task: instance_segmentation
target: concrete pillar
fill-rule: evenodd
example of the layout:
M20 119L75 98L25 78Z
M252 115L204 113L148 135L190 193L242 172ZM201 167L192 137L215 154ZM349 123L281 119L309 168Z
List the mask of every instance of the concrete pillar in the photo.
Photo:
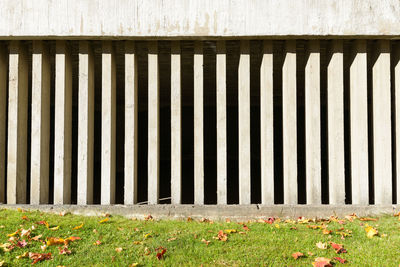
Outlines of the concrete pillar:
M78 192L77 201L79 205L93 204L93 171L94 137L94 57L92 48L89 42L85 41L79 41L79 74L78 113Z
M328 128L328 145L329 191L329 200L330 204L345 204L345 180L344 157L344 99L344 90L343 51L343 40L334 40L331 42L330 61L328 62L327 73L327 87Z
M368 205L369 201L368 194L368 121L367 94L367 51L366 40L356 40L353 49L354 57L350 67L350 114L351 149L351 166L352 188L352 204Z
M50 57L47 45L42 41L33 41L32 68L32 113L31 136L31 185L30 204L44 204L49 202L49 163L50 127Z
M307 204L321 204L321 149L320 112L320 49L319 40L310 40L308 44L308 55L305 70L305 121L306 127L305 131L306 151L306 188Z
M204 204L204 127L203 114L204 116L203 95L204 91L203 84L203 45L201 41L195 41L194 48L194 188L194 204L199 205Z
M160 155L159 148L160 150L159 109L159 76L158 53L158 46L157 41L152 41L148 43L148 204L158 204L159 198L159 159Z
M26 196L27 184L27 131L28 97L28 60L27 51L22 42L18 41L10 41L9 69L9 82L8 139L7 184L7 204L24 204L27 200Z
M273 101L273 43L270 39L263 42L263 53L260 72L260 114L261 146L261 203L270 205L274 204L274 171L273 126L273 108L274 110Z
M7 50L4 45L0 45L0 203L5 203L5 197L6 165L6 130L7 124L6 126L7 118L7 89L8 59L8 54Z
M390 65L390 40L377 40L376 55L377 57L372 69L373 83L373 121L374 163L374 182L375 204L380 205L388 205L392 204L392 175L391 126L391 88Z
M72 66L70 49L65 41L57 41L56 44L55 67L55 129L54 174L54 204L67 204L71 203L71 172L72 150Z
M297 113L297 109L296 68L296 40L287 40L285 46L285 55L282 72L282 103L283 137L283 176L284 182L284 204L298 204L298 195L297 191L298 185L297 180L298 176L297 169L297 131L296 127Z
M182 188L181 179L182 169L181 146L181 50L179 41L172 41L171 44L171 204L181 204L181 192Z
M132 41L126 41L125 44L125 152L125 166L124 164L125 171L124 184L125 182L124 204L128 205L137 203L137 183L138 179L137 174L137 168L138 160L137 156L138 152L138 96L137 55L135 49L135 43Z
M116 155L116 71L115 54L112 41L103 41L102 46L102 115L101 156L101 204L104 205L115 204Z
M239 124L238 122L239 138L239 204L251 204L251 162L250 139L250 44L248 40L242 40L240 43L240 53L238 77L238 112Z
M225 41L217 41L216 46L216 112L217 118L216 122L217 132L217 204L227 204L227 113L226 90L226 48Z

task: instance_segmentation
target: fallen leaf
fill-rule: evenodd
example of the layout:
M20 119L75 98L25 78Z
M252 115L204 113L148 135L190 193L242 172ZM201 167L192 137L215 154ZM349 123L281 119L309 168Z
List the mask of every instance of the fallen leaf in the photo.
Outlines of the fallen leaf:
M343 259L339 257L334 257L333 259L337 260L338 261L343 264L347 262L347 260L345 259Z
M50 260L52 257L51 258L51 253L35 253L29 252L29 258L33 260L32 264L35 264L40 261L46 260Z
M8 237L12 237L16 235L20 232L20 229L15 232L10 234L7 234Z
M243 224L243 228L245 231L249 231L250 230L247 225Z
M317 257L319 258L316 258L314 262L311 264L315 267L330 267L332 266L330 262L331 262L331 259L322 257Z
M82 223L81 225L77 226L76 225L73 229L72 227L72 230L77 230L83 227L84 224Z
M378 235L378 230L375 228L371 226L367 226L365 229L365 233L366 232L368 238L372 238L373 236Z
M128 266L130 267L135 267L139 265L138 263L133 263Z
M148 233L144 235L144 239L150 238L152 236L151 233Z
M164 255L166 252L166 248L160 247L155 250L160 252L157 252L156 256L158 260L161 260L164 256Z
M177 239L176 237L172 237L174 238L170 238L166 241L170 242L173 241Z
M149 255L151 252L151 250L147 247L146 246L144 250L145 254L145 255Z
M235 229L227 229L223 231L228 234L234 233L237 233L237 230Z
M317 242L319 243L316 243L317 248L325 250L326 248L327 250L327 243Z
M67 255L71 254L71 250L69 250L67 246L66 247L65 244L63 248L59 247L58 246L59 254L62 255Z
M211 241L207 241L207 240L203 238L201 241L202 242L206 244L208 246L210 242Z
M29 244L24 240L20 241L18 241L16 245L21 248L23 248L27 246Z
M47 247L47 245L42 245L41 248L42 251L45 251Z
M276 228L280 229L280 225L279 224L275 224L275 228Z
M225 233L221 230L218 232L217 240L218 239L221 241L226 242L228 238L227 234Z
M59 226L57 226L49 228L50 230L55 231L59 229Z
M16 255L16 259L27 258L29 256L29 252L26 252L21 255L17 256Z
M134 241L133 244L138 245L142 244L142 242L140 241Z
M297 259L304 256L304 254L300 252L296 252L292 254L292 257L295 259Z
M191 222L192 220L191 216L190 218L189 216L187 219L187 222Z
M119 253L124 249L120 247L119 247L114 250Z
M40 221L38 222L37 223L37 224L41 225L45 225L48 229L49 228L49 224L45 221Z
M28 222L29 218L25 215L20 218L23 220L27 220Z
M330 242L330 246L335 250L337 254L343 253L347 253L348 252L344 249L342 244L337 244L333 242Z
M58 238L50 237L51 238L47 238L47 243L46 241L47 246L57 245L61 245L65 243L66 241L68 244L68 240L67 242L66 240L62 238Z
M143 219L146 221L152 221L153 219L153 218L150 214Z
M332 233L332 231L327 229L323 229L322 232L324 235L328 235Z
M16 247L10 243L3 243L5 244L0 244L0 248L2 248L4 252L8 252L14 249Z
M31 239L35 241L39 241L39 240L42 236L43 235L38 235L32 238Z
M29 237L31 233L31 229L25 229L27 230L23 229L22 228L20 235L21 237L25 237L29 238Z
M106 222L110 220L109 219L108 217L104 219L98 222L101 224Z
M377 218L373 218L365 217L363 218L359 218L360 221L378 221L378 219Z
M98 240L93 243L93 244L98 246L98 244L99 246L102 242Z

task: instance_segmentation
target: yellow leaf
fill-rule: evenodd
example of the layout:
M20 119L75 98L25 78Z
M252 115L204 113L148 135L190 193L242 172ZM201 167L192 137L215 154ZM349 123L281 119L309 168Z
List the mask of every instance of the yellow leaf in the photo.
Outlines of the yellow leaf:
M19 259L28 257L29 253L27 252L23 253L22 255L16 256L16 259Z
M151 237L151 233L148 233L144 235L144 239L146 239L150 237Z
M110 220L109 219L108 217L104 219L99 222L101 224L106 222Z
M371 226L367 226L365 229L366 233L368 238L372 238L373 236L378 235L378 230Z
M328 235L332 233L332 231L327 229L323 229L322 232L324 235Z
M9 237L12 237L18 234L20 230L17 230L17 231L11 234L6 235Z
M50 230L55 231L59 229L59 226L57 226L49 228Z
M133 244L138 245L142 244L142 242L140 241L134 241Z
M76 226L71 230L77 230L83 227L84 224L82 223L81 225L77 226Z
M227 229L223 231L226 231L224 232L229 234L233 233L237 233L237 230L235 229Z
M138 263L133 263L128 266L130 267L135 267L139 265Z
M279 229L280 227L280 225L279 224L275 224L275 227Z

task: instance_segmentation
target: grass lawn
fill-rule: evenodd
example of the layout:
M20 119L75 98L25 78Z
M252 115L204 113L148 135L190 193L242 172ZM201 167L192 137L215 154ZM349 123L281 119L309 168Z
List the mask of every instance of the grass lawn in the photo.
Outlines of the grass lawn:
M310 221L306 219L293 221L267 220L240 223L234 222L220 222L188 220L175 221L169 220L132 220L117 216L105 217L86 217L67 214L63 215L43 213L37 211L0 210L0 259L4 266L15 266L30 265L34 260L35 253L46 253L45 259L51 252L51 258L37 262L38 266L130 266L162 266L258 266L262 265L273 266L296 266L300 265L311 266L317 257L331 258L331 264L338 266L343 265L334 257L339 257L348 261L343 266L398 266L400 262L400 221L395 216L382 216L373 220L348 216L340 220L333 218L328 221ZM336 253L333 243L342 244L342 253ZM291 255L296 252L302 252L304 256L296 259ZM72 240L68 237L79 237L81 240ZM367 237L367 229L371 237ZM322 248L316 247L318 242ZM166 249L161 257L162 249ZM51 239L51 237L64 239ZM69 245L64 246L63 241ZM158 252L160 259L156 258Z

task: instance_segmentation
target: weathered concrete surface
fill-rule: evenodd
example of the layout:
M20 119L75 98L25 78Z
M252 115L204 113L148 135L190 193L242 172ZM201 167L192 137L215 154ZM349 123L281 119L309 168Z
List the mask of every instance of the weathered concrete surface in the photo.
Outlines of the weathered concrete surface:
M309 218L325 218L333 215L341 217L354 213L358 216L371 216L383 214L393 214L400 210L400 205L388 205L378 206L372 205L368 206L360 205L271 205L257 205L252 205L150 205L113 205L109 206L105 205L89 205L85 206L75 205L0 205L0 208L13 209L20 208L26 210L39 210L45 212L63 213L68 212L79 215L92 216L101 216L105 214L120 215L129 218L143 219L147 215L151 214L154 219L183 219L190 217L194 219L207 218L213 220L224 220L228 218L234 221L273 217L286 218L297 218L301 216Z
M48 37L92 37L96 38L107 37L212 37L255 36L324 36L328 35L363 36L397 36L400 32L400 1L396 0L284 0L235 0L168 0L59 0L55 1L43 0L1 0L0 5L0 37L5 38L15 37L26 38L35 37L39 38Z

